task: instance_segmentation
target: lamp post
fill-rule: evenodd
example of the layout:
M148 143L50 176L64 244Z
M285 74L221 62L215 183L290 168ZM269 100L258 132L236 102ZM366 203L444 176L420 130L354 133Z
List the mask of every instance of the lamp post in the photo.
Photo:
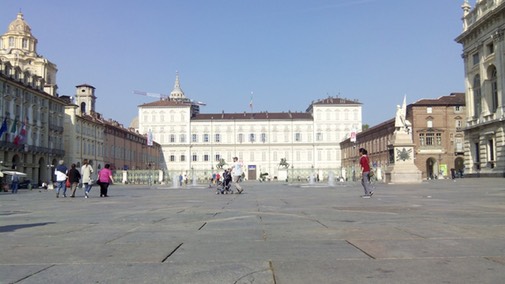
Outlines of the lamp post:
M191 172L192 184L195 185L196 183L196 179L194 173L194 168L195 167L191 166Z

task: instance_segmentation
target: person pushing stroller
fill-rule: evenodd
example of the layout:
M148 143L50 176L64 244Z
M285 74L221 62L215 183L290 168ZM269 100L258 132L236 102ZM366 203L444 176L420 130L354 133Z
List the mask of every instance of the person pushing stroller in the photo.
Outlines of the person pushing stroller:
M231 189L232 176L231 175L231 169L228 169L224 171L222 177L223 179L221 183L220 181L220 186L217 187L217 191L216 194L220 194L218 193L225 194L231 194L233 193Z

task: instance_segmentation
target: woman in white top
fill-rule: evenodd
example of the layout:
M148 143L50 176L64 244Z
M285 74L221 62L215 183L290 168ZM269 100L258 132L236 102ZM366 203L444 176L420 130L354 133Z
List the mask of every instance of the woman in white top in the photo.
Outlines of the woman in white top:
M82 181L84 185L84 190L85 198L89 198L89 193L91 189L93 182L92 178L91 177L93 172L94 172L92 167L89 163L87 159L83 159L83 166L82 164L81 171Z
M239 183L241 180L241 179L243 172L243 168L242 170L243 165L240 161L239 163L237 156L233 158L232 173L232 182L236 189L239 194L243 192L243 188L241 187Z

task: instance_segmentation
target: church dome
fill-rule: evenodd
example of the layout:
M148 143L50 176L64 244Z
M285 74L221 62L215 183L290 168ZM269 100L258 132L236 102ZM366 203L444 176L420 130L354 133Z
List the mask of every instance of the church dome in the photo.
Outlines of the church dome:
M139 120L138 116L137 116L133 118L129 126L130 128L139 129Z
M8 32L6 33L13 34L27 34L31 36L31 28L25 21L21 12L19 12L15 20L10 23L8 27Z

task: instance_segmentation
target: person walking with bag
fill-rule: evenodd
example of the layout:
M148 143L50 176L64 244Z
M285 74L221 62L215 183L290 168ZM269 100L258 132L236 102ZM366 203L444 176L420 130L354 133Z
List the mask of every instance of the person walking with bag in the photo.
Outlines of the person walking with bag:
M362 176L361 183L364 189L364 193L366 194L360 197L364 198L369 198L373 195L373 191L370 188L370 175L369 177L370 169L370 163L369 159L367 155L367 150L363 148L360 148L359 151L360 157L360 161L359 161L362 171Z
M68 172L68 179L70 183L71 190L71 194L70 197L73 198L75 197L75 192L81 178L81 174L79 172L76 168L76 164L72 163L71 168Z
M89 198L90 191L93 183L91 176L94 171L92 167L89 163L88 159L83 159L83 164L81 168L82 182L84 186L84 192L85 198Z
M63 190L63 197L66 197L66 191L67 187L66 186L67 174L68 170L66 166L64 164L64 160L60 160L58 165L55 170L56 180L57 184L56 193L56 198L60 198L59 197L60 190Z
M243 173L243 168L242 170L243 165L240 161L239 163L237 156L233 158L232 175L232 182L236 189L239 194L243 192L243 188L241 187L239 183L240 183Z
M16 194L18 192L19 184L19 177L15 172L12 176L11 185L11 193Z
M100 187L100 197L108 197L107 193L108 191L109 184L114 183L114 180L112 176L112 172L110 169L110 164L105 164L104 168L99 171L98 174L98 180Z

